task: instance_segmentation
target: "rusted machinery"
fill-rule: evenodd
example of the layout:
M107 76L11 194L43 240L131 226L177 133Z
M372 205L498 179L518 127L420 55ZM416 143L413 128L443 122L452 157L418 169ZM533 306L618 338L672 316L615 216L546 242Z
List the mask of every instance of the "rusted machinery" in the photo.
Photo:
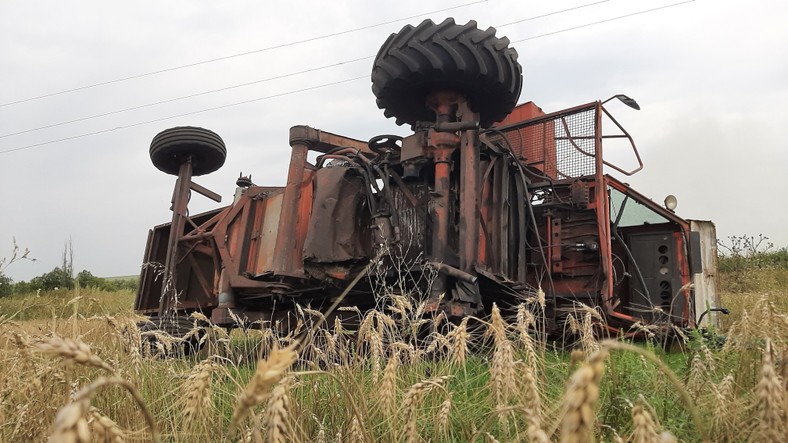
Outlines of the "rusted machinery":
M240 319L276 322L294 311L297 304L324 310L372 260L387 270L380 276L396 292L425 298L428 312L444 311L450 319L482 315L495 302L504 309L543 293L541 312L549 331L559 331L568 314L585 304L604 316L607 329L630 331L634 324L693 327L707 308L716 306L714 228L710 222L686 221L605 172L612 171L628 176L643 168L633 140L599 100L547 115L531 102L517 106L523 79L515 50L492 29L478 30L474 21L461 26L448 19L438 25L429 20L391 35L378 52L372 72L372 89L384 114L412 127L414 133L404 138L384 134L365 142L301 125L290 128L291 158L285 187L255 185L249 177L240 177L232 204L197 215L189 215L187 206L192 190L220 202L219 196L193 182L191 177L213 172L223 164L226 151L220 136L203 128L177 126L155 136L149 152L156 168L178 177L173 196L173 220L150 230L135 310L159 320L171 313L203 312L217 325L232 326ZM627 171L604 159L603 142L615 138L627 141L639 166ZM363 277L341 302L367 310L377 305L376 282ZM635 109L638 104L624 95L614 96ZM309 152L319 153L314 164L307 161ZM603 134L603 123L613 129L613 134Z

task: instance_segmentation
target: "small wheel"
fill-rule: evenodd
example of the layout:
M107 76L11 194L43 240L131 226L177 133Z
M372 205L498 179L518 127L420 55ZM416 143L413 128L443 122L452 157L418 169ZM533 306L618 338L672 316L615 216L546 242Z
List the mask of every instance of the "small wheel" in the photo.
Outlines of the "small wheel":
M429 93L445 90L460 92L466 94L473 111L480 113L481 127L486 127L508 115L517 103L522 87L522 69L517 60L518 55L515 49L510 47L508 38L495 36L496 29L479 30L474 20L462 25L455 24L451 17L438 24L428 19L415 27L408 25L389 37L376 55L371 76L372 90L376 97L378 107L384 110L385 117L395 117L397 124L414 124L418 121L434 121L434 112L425 107L426 98Z
M220 136L212 131L198 127L183 126L166 129L155 136L151 142L149 154L154 166L167 174L178 175L180 166L190 158L192 163L192 176L198 176L208 174L217 170L224 164L226 157L226 147Z
M207 326L204 322L193 319L184 314L173 317L168 316L164 318L154 317L137 323L137 327L140 332L142 341L142 354L158 355L163 358L185 356L196 354L202 348L202 339L205 335Z
M384 154L392 152L400 152L402 147L401 144L403 138L395 135L379 135L370 139L368 143L369 148L374 152L380 154Z

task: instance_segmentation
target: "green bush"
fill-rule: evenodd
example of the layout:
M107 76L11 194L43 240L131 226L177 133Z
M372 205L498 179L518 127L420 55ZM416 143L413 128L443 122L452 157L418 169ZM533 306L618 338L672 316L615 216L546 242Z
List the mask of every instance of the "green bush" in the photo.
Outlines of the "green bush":
M766 236L761 235L757 236L730 236L727 242L718 241L719 250L718 265L722 289L734 292L749 292L762 291L782 287L788 277L788 248L784 247L780 249L774 250L774 246Z
M13 280L9 277L1 273L0 274L0 297L3 297L12 294L14 289Z

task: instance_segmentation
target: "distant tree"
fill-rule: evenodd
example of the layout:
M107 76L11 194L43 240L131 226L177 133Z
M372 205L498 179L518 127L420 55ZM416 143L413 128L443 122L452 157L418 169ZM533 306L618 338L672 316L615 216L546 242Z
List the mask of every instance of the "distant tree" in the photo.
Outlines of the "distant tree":
M71 275L61 268L54 268L52 271L37 277L31 279L30 283L33 289L49 290L62 289L72 289L74 286L74 280Z
M75 280L81 287L86 287L102 289L107 289L107 280L93 275L89 270L83 270L78 273Z
M11 278L0 272L0 297L4 297L14 292L14 286L13 281Z
M30 282L21 281L13 284L13 294L27 294L35 292L41 288L34 288Z

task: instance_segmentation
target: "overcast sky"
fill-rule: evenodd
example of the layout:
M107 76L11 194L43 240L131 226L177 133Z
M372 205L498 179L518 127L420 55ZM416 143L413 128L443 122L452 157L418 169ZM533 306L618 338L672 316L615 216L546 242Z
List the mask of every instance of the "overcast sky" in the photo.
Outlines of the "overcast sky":
M175 178L155 170L148 157L149 140L161 130L178 125L204 126L218 132L227 143L228 157L222 170L194 180L230 199L239 173L252 174L256 184L283 185L289 160L288 129L301 123L363 140L382 133L408 133L377 109L370 85L371 59L351 61L374 55L389 34L428 17L438 22L451 15L462 23L474 18L482 28L494 26L513 41L525 73L521 101L535 101L546 113L624 92L639 101L641 112L611 101L609 109L635 138L646 168L625 181L660 203L668 193L678 196L678 213L686 218L714 220L719 236L765 234L778 246L787 246L788 142L788 1L696 1L600 23L595 23L677 3L673 1L580 0L560 1L491 0L469 4L472 0L404 0L385 2L355 0L198 2L194 1L77 2L0 0L0 113L0 212L0 257L10 256L13 236L38 261L15 263L6 272L17 281L29 279L59 266L65 240L72 238L76 271L87 269L99 276L138 274L148 229L170 219L169 203ZM280 47L220 61L27 101L34 97L276 46ZM118 111L251 82L256 84L124 112ZM216 206L197 194L192 199L192 214ZM329 65L337 66L263 82L258 81ZM632 160L623 149L614 159L627 166ZM249 103L203 112L194 112L256 99ZM32 145L73 137L78 138L27 148Z

